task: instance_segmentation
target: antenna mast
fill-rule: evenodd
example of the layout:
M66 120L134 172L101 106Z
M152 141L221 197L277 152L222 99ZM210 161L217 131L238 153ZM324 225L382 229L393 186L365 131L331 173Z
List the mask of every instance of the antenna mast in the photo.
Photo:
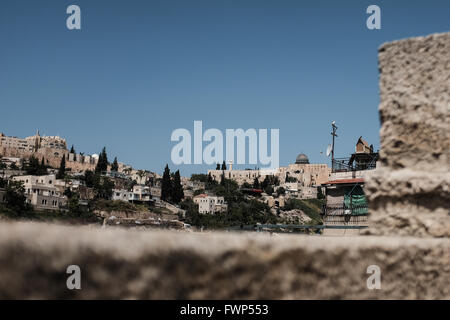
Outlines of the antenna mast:
M334 155L335 141L335 137L339 136L336 133L336 132L338 128L335 124L335 121L333 121L332 124L332 134L331 132L332 138L332 148L331 152L332 158L332 172L334 172Z

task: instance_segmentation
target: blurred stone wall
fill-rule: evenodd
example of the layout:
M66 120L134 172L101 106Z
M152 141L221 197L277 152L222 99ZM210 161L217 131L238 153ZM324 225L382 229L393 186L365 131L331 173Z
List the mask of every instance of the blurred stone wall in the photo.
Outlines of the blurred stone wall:
M0 298L53 299L275 299L450 299L450 239L426 239L391 237L333 237L286 235L271 236L267 234L249 233L240 234L226 233L191 233L171 231L133 231L118 229L103 230L98 228L69 227L32 223L1 223L0 228ZM81 269L81 290L68 290L66 284L69 275L65 272L69 265L78 265ZM367 268L371 265L379 266L381 273L381 289L369 290L367 286Z
M379 107L381 126L381 140L380 167L366 179L366 190L371 208L370 229L371 234L410 235L419 236L450 237L450 33L446 33L386 43L379 50L379 63L381 102Z

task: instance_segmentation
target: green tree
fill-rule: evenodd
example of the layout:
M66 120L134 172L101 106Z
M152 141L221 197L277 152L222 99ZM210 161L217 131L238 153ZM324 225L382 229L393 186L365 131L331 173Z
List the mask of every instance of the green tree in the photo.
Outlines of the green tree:
M225 175L223 170L222 173L221 178L220 185L224 186L225 184L225 179L226 181Z
M260 188L260 184L258 178L259 177L255 177L253 184L253 188L255 189L259 189Z
M206 190L210 190L214 188L214 187L218 185L217 181L215 181L212 177L210 173L206 176L205 188Z
M78 194L74 193L72 193L69 198L68 203L69 214L72 216L80 216L82 212L81 211L81 207L79 202L79 198Z
M170 170L167 163L163 174L161 185L161 199L165 201L170 201L170 197L172 193L172 187L170 171Z
M216 170L220 170L221 168L220 164L218 163L217 162L216 169Z
M194 197L200 194L206 193L205 192L205 190L203 189L198 189L194 191L193 194Z
M269 185L264 188L264 192L269 195L272 195L274 191L274 190L273 186Z
M244 182L242 185L242 188L249 189L251 189L253 186L249 183L248 182Z
M117 157L115 157L113 162L111 166L111 171L113 171L117 172L119 168L118 164Z
M70 151L70 153L75 154L76 153L73 145L72 144Z
M40 175L46 175L47 173L47 167L45 163L44 157L42 157L40 167L39 166Z
M57 179L63 179L65 175L66 168L66 164L65 155L63 155L58 172L56 176Z
M5 194L5 198L6 206L11 210L11 214L15 216L21 216L25 214L29 215L33 213L32 208L26 202L25 190L22 182L16 181L10 181L6 187Z
M225 161L223 161L222 165L221 170L227 170L227 167Z
M284 180L288 183L293 183L298 182L297 178L295 177L290 176L286 176L286 180Z
M0 162L0 170L3 170L7 168L7 166L4 162Z
M94 180L93 187L95 194L96 199L102 199L109 200L111 199L113 194L114 182L113 182L108 178L100 175L100 173L96 173L94 176Z
M284 187L279 187L276 192L277 192L277 195L280 196L280 195L284 195L286 191Z
M179 204L184 197L183 187L182 187L180 174L179 170L177 170L174 175L172 191L171 200L175 203Z
M94 185L95 176L94 172L90 171L91 170L86 170L82 179L85 183L86 187L92 188Z
M95 170L95 172L100 173L106 172L107 170L108 164L108 160L105 146L102 150L102 151L99 156L97 164Z
M36 157L32 156L29 157L28 162L24 167L25 170L28 175L44 175L46 172L46 168L44 165L42 168L42 163L40 164L38 159Z
M317 199L325 199L325 196L322 191L322 187L318 186L320 187L317 187Z

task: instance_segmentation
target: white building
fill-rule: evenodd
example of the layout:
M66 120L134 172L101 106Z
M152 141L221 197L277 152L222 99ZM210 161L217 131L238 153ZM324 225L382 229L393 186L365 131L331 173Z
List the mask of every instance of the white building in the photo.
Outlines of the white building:
M121 189L113 189L112 192L112 200L118 200L127 202L132 200L131 199L133 198L133 192L127 190Z
M135 185L133 188L133 196L132 201L145 202L146 202L150 201L151 197L150 188L149 186L141 185Z
M199 213L206 214L212 214L222 212L226 212L228 207L226 203L225 202L224 197L213 196L205 194L201 194L196 196L195 196L193 200L199 207Z
M160 187L152 186L154 187L150 187L151 198L157 203L160 202L161 196L161 187Z
M155 200L159 200L160 196L154 189L159 189L157 188L152 188L148 186L140 185L135 185L132 191L121 189L113 189L112 200L116 200L132 202L149 202ZM153 190L156 193L153 196Z
M13 181L19 181L23 183L25 191L25 195L27 199L27 203L31 204L35 209L42 210L58 210L67 204L67 199L60 191L55 185L56 178L55 175L37 176L33 176L30 175L26 176L21 176L13 177Z

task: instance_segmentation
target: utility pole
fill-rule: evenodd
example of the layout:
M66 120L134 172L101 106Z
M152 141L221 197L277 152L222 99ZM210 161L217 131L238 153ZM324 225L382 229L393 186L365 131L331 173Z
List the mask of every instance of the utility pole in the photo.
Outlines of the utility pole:
M335 141L335 137L339 136L336 133L336 132L338 128L335 124L335 121L333 121L332 124L332 134L331 132L332 138L332 152L331 150L332 158L332 172L334 172L334 155Z

